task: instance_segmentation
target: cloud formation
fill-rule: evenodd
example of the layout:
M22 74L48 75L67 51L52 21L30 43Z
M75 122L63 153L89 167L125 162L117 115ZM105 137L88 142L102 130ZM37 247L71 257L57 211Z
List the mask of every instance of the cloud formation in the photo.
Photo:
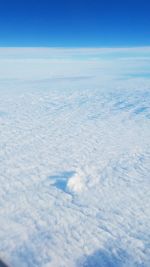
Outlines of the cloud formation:
M149 121L150 117L150 81L149 77L140 77L139 72L148 69L148 61L136 60L136 65L132 57L123 61L117 54L116 60L112 59L73 59L69 51L64 53L62 62L57 59L45 59L43 55L47 53L47 49L42 51L43 58L34 59L34 53L38 54L38 50L31 49L29 54L30 60L18 59L25 50L21 49L15 50L15 55L11 56L13 49L6 49L6 58L1 61L0 68L0 171L0 241L0 257L8 266L19 267L54 267L94 266L98 267L102 264L106 267L114 266L123 267L129 266L148 267L150 260L150 237L149 222L150 218L149 197L150 149L149 143L150 131ZM140 49L130 50L136 52L140 58ZM65 53L69 53L69 60L64 57ZM62 81L55 82L60 76ZM141 48L142 58L145 52ZM86 79L77 79L77 77L86 77ZM0 48L0 55L4 52ZM121 52L116 49L115 53ZM85 50L85 54L89 52Z

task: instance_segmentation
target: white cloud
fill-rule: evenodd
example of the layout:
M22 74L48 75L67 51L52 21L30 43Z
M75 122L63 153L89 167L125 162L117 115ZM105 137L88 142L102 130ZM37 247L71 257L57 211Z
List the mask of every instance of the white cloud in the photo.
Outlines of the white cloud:
M143 73L143 68L148 69L148 61L138 61L138 69L134 59L131 67L131 59L126 61L110 59L96 60L71 59L76 54L97 54L98 49L60 50L58 54L63 54L63 59L59 61L56 55L58 50L39 49L9 49L0 49L0 55L4 55L0 65L0 226L0 256L8 265L16 267L38 267L67 266L72 267L84 264L91 267L91 262L103 264L107 267L115 263L120 267L130 262L130 266L148 267L150 259L149 246L150 235L149 224L150 217L149 196L150 148L149 144L150 130L149 124L150 114L150 91L150 78L132 76L133 73ZM143 48L138 48L130 50L137 53L145 53ZM47 52L53 54L54 59L45 59ZM28 53L30 60L20 58ZM106 51L111 50L101 50L100 54ZM65 61L65 54L69 55ZM126 76L131 73L131 77ZM145 49L149 52L149 48Z

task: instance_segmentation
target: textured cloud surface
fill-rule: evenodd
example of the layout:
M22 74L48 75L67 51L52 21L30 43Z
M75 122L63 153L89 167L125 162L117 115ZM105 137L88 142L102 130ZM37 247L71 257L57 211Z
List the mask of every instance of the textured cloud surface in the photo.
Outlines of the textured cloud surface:
M150 260L150 229L149 225L150 217L150 143L150 49L136 48L134 49L90 49L78 49L74 50L54 49L0 49L0 217L0 257L8 266L19 267L148 267Z

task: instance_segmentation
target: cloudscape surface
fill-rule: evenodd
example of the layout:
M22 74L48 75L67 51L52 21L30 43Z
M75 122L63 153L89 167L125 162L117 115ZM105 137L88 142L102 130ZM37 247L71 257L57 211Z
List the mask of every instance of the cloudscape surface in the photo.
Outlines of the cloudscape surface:
M150 181L149 176L150 168L150 47L138 48L75 48L62 49L52 48L0 48L0 242L0 257L9 267L145 267L149 267L150 261Z

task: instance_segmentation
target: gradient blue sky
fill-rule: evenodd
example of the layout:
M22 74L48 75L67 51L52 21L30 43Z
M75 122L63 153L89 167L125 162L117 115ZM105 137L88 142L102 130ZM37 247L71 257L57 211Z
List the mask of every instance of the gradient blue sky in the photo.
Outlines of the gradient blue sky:
M69 47L101 47L144 46L150 45L150 0L94 0L48 0L0 0L0 46L8 47L11 46L40 46Z

